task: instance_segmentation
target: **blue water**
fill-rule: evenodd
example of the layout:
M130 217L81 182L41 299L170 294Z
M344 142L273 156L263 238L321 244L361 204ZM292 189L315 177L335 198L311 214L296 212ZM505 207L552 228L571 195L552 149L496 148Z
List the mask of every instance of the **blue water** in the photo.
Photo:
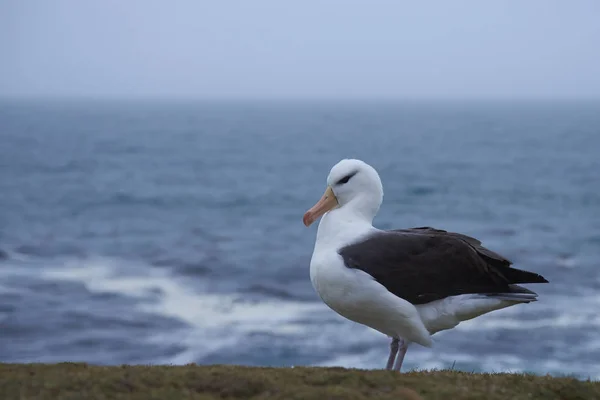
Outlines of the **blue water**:
M310 284L308 267L317 227L304 228L301 215L322 195L328 170L342 157L362 158L380 171L386 196L375 224L383 229L428 225L476 236L521 267L543 274L551 284L530 286L540 294L540 301L492 313L435 336L434 348L410 347L405 363L407 368L448 368L490 371L526 371L600 378L600 102L379 103L292 102L280 103L132 102L0 102L0 362L84 361L101 364L140 363L234 363L256 365L332 365L381 369L387 357L388 338L338 316L321 303Z

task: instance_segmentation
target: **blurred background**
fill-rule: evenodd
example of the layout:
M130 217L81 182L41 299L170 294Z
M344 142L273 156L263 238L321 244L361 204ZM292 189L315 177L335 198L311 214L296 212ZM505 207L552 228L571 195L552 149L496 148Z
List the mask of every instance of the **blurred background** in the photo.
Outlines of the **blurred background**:
M361 158L379 170L384 184L384 204L374 223L382 229L428 225L473 235L520 267L543 274L551 284L529 286L540 294L540 301L491 313L436 336L433 349L410 347L405 368L451 368L470 371L523 371L600 378L600 269L600 23L600 3L595 1L411 2L384 1L222 2L196 1L34 1L0 0L0 362L82 361L99 364L144 363L229 363L272 366L313 365L383 368L389 348L386 336L343 319L320 302L310 283L308 270L317 227L304 228L301 216L322 194L329 169L343 157Z

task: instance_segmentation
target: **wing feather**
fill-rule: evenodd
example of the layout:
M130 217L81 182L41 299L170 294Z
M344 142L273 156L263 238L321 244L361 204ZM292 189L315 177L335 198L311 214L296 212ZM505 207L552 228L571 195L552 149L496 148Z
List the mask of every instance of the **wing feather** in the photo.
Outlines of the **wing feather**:
M482 246L480 240L461 234L428 227L417 228L382 231L359 242L344 247L338 251L348 268L360 269L371 275L391 292L415 304L421 304L459 294L468 294L511 293L511 284L524 283L540 283L548 281L540 275L510 267L511 262L502 256Z

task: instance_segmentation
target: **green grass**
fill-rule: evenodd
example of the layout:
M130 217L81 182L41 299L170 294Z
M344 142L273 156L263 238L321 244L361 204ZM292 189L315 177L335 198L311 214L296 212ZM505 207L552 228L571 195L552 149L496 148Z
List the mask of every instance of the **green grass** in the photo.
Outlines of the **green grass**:
M380 370L372 371L331 368L300 367L292 368L268 368L233 366L113 366L109 367L95 366L82 363L62 363L58 364L0 364L0 400L22 399L138 399L143 400L200 399L353 399L431 400L436 399L464 400L468 399L505 400L575 400L600 399L600 382L583 381L572 378L560 378L522 374L485 374L450 371L426 371L401 373Z

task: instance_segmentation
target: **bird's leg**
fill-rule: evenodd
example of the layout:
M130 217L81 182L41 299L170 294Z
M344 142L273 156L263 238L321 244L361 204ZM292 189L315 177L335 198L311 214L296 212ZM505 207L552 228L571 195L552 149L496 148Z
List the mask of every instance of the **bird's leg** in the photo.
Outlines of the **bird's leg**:
M393 338L390 344L390 352L388 360L386 367L387 370L391 370L394 364L395 358L396 360L396 355L398 351L399 345L399 339L397 338Z
M399 348L397 357L394 364L393 369L395 371L400 371L406 352L407 352L408 344L404 339L400 339L399 342Z

